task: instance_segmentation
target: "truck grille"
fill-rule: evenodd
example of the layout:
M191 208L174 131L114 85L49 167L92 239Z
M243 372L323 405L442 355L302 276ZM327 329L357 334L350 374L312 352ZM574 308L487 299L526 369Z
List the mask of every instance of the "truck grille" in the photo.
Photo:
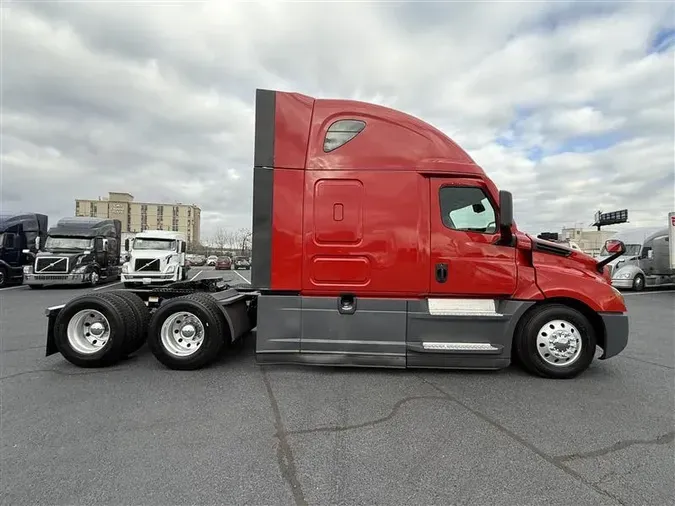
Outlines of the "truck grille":
M35 273L68 273L68 257L46 257L36 259L35 266Z
M160 269L160 263L159 259L137 259L135 262L134 270L137 271L141 270L141 272L149 272L153 271L158 272Z
M63 275L35 275L32 277L36 280L42 281L61 280L66 280L70 277L69 276L65 274L61 274Z

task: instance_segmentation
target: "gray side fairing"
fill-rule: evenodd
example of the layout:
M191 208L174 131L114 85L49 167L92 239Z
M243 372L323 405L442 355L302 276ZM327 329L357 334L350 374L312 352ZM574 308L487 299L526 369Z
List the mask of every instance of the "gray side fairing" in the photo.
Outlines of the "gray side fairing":
M512 336L518 319L533 303L526 301L497 301L495 314L490 316L451 314L442 315L430 314L427 300L357 298L354 314L343 314L338 310L340 297L311 297L295 295L261 295L258 299L258 315L256 345L257 360L262 363L302 363L318 365L362 366L400 368L426 368L497 369L510 365Z
M407 333L407 367L457 368L468 369L498 369L510 365L512 342L516 326L522 315L535 303L530 301L506 300L495 300L495 311L482 314L462 314L458 310L451 314L439 315L430 313L428 300L408 300ZM431 343L455 343L454 349L445 350L430 346ZM467 350L458 349L460 344Z

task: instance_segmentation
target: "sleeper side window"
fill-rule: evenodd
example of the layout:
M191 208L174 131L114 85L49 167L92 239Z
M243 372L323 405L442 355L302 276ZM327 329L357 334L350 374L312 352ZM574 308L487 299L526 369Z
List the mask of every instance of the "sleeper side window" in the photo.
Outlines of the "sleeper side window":
M444 186L440 188L439 194L442 223L447 227L454 230L493 234L497 232L495 209L485 193L481 188L475 187Z
M359 120L338 120L331 124L327 131L324 141L323 151L327 153L339 148L354 138L366 128L366 122Z

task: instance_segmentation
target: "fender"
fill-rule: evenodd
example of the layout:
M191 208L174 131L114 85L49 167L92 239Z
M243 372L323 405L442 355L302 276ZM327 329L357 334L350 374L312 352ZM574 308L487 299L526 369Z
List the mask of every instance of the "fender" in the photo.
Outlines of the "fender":
M568 298L581 302L597 313L609 312L622 313L627 311L623 298L619 292L600 276L588 271L560 266L541 264L536 267L537 283L545 298Z

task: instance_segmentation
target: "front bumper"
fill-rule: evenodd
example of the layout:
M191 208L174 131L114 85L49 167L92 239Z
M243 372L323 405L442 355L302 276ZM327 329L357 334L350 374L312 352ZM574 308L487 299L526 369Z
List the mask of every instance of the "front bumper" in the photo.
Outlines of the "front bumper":
M24 273L23 278L24 284L31 285L47 285L51 284L58 285L79 285L91 282L91 273L63 274L65 273L55 274L46 274L42 273L38 274L32 273Z
M605 331L604 348L603 353L599 358L603 360L617 355L624 350L628 343L629 331L629 322L627 313L600 313Z
M121 276L121 281L125 283L134 283L151 284L171 282L177 280L177 272L171 273L123 273Z
M612 278L611 281L611 285L617 288L620 288L629 289L633 287L633 278Z

